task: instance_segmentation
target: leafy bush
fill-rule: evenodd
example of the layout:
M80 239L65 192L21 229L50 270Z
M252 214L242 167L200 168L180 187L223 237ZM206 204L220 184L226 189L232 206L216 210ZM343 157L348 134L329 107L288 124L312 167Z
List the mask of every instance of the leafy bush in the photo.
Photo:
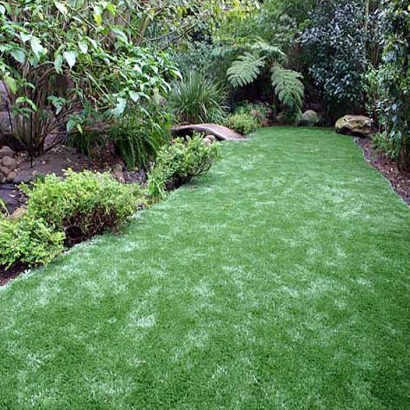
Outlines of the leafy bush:
M409 131L410 125L410 62L409 58L410 42L410 17L408 1L400 0L382 1L383 8L381 19L383 30L383 60L377 71L377 78L378 94L375 108L380 126L388 141L388 147L387 154L397 161L399 169L403 171L410 171L410 135Z
M375 133L372 137L372 145L377 152L384 153L390 158L394 157L394 146L391 141L390 141L386 132L377 132L379 133Z
M124 185L117 182L107 173L101 174L84 171L78 174L68 169L65 179L61 179L54 175L48 175L42 180L35 182L32 189L26 186L22 188L29 197L26 214L34 218L44 220L46 224L56 231L65 233L67 245L71 245L86 239L103 231L108 228L115 229L137 210L138 205L143 202L143 194L139 185Z
M0 1L0 78L5 84L14 120L12 132L34 155L44 149L45 137L54 137L56 143L60 142L69 132L90 129L100 129L103 124L121 116L128 106L141 113L141 102L150 100L156 90L164 96L169 90L168 81L179 76L178 71L165 52L159 52L155 47L145 48L141 45L147 25L156 17L155 12L147 17L141 7L127 2L84 1L76 2L62 2L50 0L32 0L28 1L12 0Z
M257 120L259 125L263 126L267 123L269 114L274 112L274 109L269 107L268 105L261 103L257 103L243 102L235 108L235 114L248 114L252 116Z
M243 135L247 135L251 133L260 127L260 123L256 117L248 113L244 112L242 113L237 113L230 115L227 121L227 126L232 129Z
M345 114L347 110L351 112L360 109L364 101L364 96L362 78L367 66L366 49L366 31L364 27L364 2L347 0L324 1L320 0L310 13L310 20L302 35L301 40L307 60L306 64L315 83L323 95L323 98L329 112L333 116L338 117Z
M171 136L170 127L171 129L171 116L159 106L151 105L147 110L148 115L142 117L131 113L123 118L117 121L108 134L108 140L114 144L117 154L122 158L129 169L133 169L136 166L146 168L149 161L155 159L157 152L161 146L170 140Z
M65 236L63 232L57 232L42 219L32 216L25 216L16 220L0 218L0 266L9 267L19 262L32 266L40 264L45 264L49 262L62 252L64 247L64 240Z
M184 80L175 84L169 95L169 101L171 108L179 123L223 123L226 117L226 94L217 83L207 79L203 76L197 73L190 73L188 77Z
M193 138L187 137L186 141L182 138L177 138L170 144L161 148L158 154L156 163L148 176L148 194L154 200L165 197L166 191L177 187L189 181L194 177L208 172L212 165L220 159L220 147L218 143L214 143L210 145L205 145L201 136L194 134Z

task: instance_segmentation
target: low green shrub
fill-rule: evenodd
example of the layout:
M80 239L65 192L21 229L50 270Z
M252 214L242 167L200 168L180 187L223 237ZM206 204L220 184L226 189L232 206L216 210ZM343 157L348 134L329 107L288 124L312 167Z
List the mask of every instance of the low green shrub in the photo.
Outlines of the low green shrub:
M35 218L43 219L47 225L56 231L65 233L67 246L89 238L103 231L108 228L115 229L137 210L138 205L144 202L143 193L140 187L136 184L128 185L121 184L115 180L107 173L100 174L87 171L79 173L68 170L65 175L65 179L61 179L54 175L48 175L42 180L36 181L32 187L24 186L23 191L29 196L26 214Z
M67 141L67 145L75 148L82 154L89 157L94 159L98 159L98 155L96 155L100 149L106 145L106 137L103 131L90 131L86 130L81 133L77 132L73 132L69 134Z
M212 165L219 160L221 156L219 143L215 143L208 145L204 144L202 137L196 134L192 138L188 137L186 140L182 138L177 138L170 144L162 148L158 154L156 163L148 175L148 194L154 200L165 196L166 191L176 188L189 181L194 177L208 172Z
M274 111L273 108L261 103L251 103L246 101L238 105L235 110L234 114L246 114L250 115L255 118L259 125L260 126L265 126L268 121L268 113Z
M227 123L226 123L228 127L234 130L243 135L247 135L253 132L261 126L257 118L250 114L246 113L234 113L228 117Z
M64 242L65 236L63 232L57 232L43 220L36 217L28 215L16 220L0 218L0 266L9 267L19 262L32 266L40 264L47 264L64 250Z
M387 155L388 158L394 159L395 154L394 145L388 137L386 132L378 132L373 135L372 140L372 145L375 150L379 153L383 153Z
M190 73L188 77L184 80L175 84L169 95L169 104L176 118L179 123L221 123L225 122L227 109L226 102L226 94L218 84L209 80L202 75L197 73Z

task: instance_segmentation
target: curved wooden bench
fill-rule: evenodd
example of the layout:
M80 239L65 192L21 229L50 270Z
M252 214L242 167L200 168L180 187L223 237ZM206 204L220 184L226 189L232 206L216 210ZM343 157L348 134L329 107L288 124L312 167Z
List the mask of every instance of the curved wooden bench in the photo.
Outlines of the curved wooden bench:
M185 132L191 132L196 131L210 135L214 135L217 139L222 140L246 140L246 138L240 134L224 126L208 123L203 124L195 124L178 126L174 126L171 130L173 134L179 135Z

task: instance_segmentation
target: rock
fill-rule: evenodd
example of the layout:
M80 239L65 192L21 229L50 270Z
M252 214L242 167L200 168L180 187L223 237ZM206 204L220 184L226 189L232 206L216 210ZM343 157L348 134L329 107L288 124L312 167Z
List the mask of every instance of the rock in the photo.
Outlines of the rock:
M13 170L17 168L17 164L16 160L11 157L7 156L5 156L2 158L2 162L3 166L8 168L11 170Z
M205 138L208 139L213 142L217 141L217 139L214 135L210 134L208 135L206 135Z
M26 210L26 208L20 207L16 209L15 209L13 213L10 216L10 218L16 220L14 219L19 219L25 214Z
M4 146L4 147L0 149L0 158L2 158L6 156L13 157L15 156L15 152L9 147L8 146Z
M0 173L4 175L5 176L7 176L11 171L10 169L6 167L0 166Z
M124 174L122 170L122 166L120 164L116 164L112 173L112 175L118 182L123 183L125 182Z
M16 184L23 183L21 182L27 183L35 180L35 176L32 171L27 170L25 171L19 171L14 179L14 183Z
M361 137L370 137L373 133L372 122L371 118L361 115L346 115L338 120L335 125L335 132L346 135L351 135Z
M307 110L302 114L302 118L300 119L299 124L301 126L312 126L316 125L319 121L319 117L317 113L315 111L311 110Z
M6 182L10 183L13 182L16 177L16 173L15 171L11 171L6 177Z
M203 140L204 144L208 146L212 144L214 142L212 141L208 138L204 138Z

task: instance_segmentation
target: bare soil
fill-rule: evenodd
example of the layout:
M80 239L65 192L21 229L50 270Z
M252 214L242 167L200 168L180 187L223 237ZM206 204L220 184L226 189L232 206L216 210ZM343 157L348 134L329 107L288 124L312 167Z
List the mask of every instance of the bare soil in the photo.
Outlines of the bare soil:
M144 183L146 179L144 170L135 170L127 171L122 160L116 156L114 152L106 148L96 151L92 159L84 155L74 148L62 145L46 152L31 161L26 153L19 153L17 157L18 167L15 183L9 184L0 184L0 197L7 206L9 213L13 213L18 208L24 206L27 199L18 188L18 184L30 182L40 175L54 174L58 176L64 176L64 171L70 168L77 172L84 170L89 170L101 172L112 172L114 176L122 182L133 183Z
M356 142L363 151L364 156L367 162L369 163L382 174L390 183L395 192L410 206L410 173L403 173L398 170L397 164L384 154L376 151L372 146L370 138L357 138Z

